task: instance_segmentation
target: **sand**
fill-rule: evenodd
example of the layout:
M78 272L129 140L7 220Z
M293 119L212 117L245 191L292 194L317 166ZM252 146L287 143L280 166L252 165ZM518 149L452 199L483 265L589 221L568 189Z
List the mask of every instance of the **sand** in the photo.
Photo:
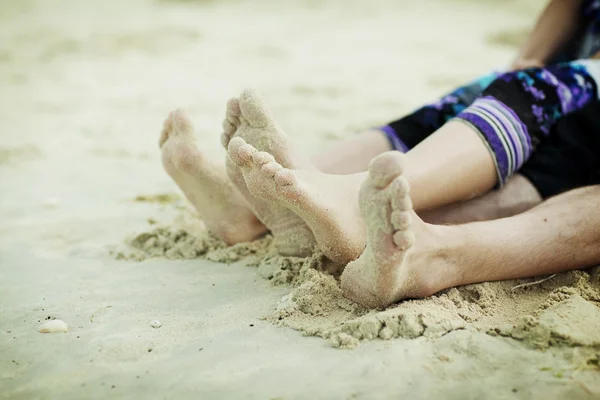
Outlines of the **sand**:
M168 226L135 235L126 241L126 247L114 252L117 259L142 260L153 257L180 258L187 259L202 258L223 263L239 261L246 266L256 266L260 276L271 281L273 285L288 285L294 288L279 300L274 312L262 318L277 325L293 328L307 335L330 339L334 347L354 348L363 340L425 337L435 339L457 330L480 331L489 335L509 337L520 341L527 347L545 349L555 346L582 346L590 348L591 354L600 348L600 275L600 267L530 279L483 283L448 289L426 299L408 300L381 310L369 310L343 297L339 283L339 271L328 271L322 254L316 253L307 258L283 257L277 255L269 237L253 242L227 247L205 231L190 233L180 226L193 226L193 216L188 212Z
M397 1L381 0L366 3L352 0L266 2L145 0L92 2L32 0L0 3L0 180L2 221L0 243L0 399L204 398L321 398L592 399L600 397L598 319L599 269L562 274L533 287L512 288L534 280L482 284L449 290L425 300L404 302L387 310L367 311L341 298L337 282L318 253L307 259L278 257L270 251L270 238L231 248L208 236L162 168L157 142L163 118L175 107L187 107L198 129L198 143L210 156L223 157L218 136L226 99L247 86L259 87L299 151L309 154L357 129L383 122L490 68L505 64L542 2ZM68 331L44 335L36 329L54 319L68 324Z

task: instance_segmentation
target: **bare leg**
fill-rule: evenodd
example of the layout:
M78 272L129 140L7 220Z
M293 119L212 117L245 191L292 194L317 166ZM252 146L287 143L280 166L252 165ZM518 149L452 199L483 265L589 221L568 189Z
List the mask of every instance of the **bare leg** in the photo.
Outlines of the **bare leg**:
M542 202L542 198L533 184L526 178L519 174L515 174L501 189L492 191L473 199L466 201L452 204L428 211L420 212L419 215L424 221L434 224L461 224L470 222L491 220L500 218L509 217L526 211L534 207Z
M416 211L420 211L433 209L445 205L474 198L492 189L497 184L497 175L495 165L491 154L482 140L470 127L460 122L450 121L406 154L407 168L405 172L405 176L411 187L411 197Z
M409 210L410 202L405 190L406 182L402 176L403 156L385 154L374 160L369 177L361 189L361 210L368 227L368 244L360 258L347 266L342 276L342 289L348 298L370 307L382 307L406 298L424 297L450 287L479 282L529 277L588 267L600 263L600 216L597 209L600 202L600 186L593 186L572 191L549 200L531 210L513 217L491 221L452 226L431 225L423 222L415 213ZM380 177L387 176L387 181Z
M483 142L471 128L460 122L450 121L406 154L408 166L405 176L411 185L413 202L416 211L430 210L453 203L472 199L492 189L497 181L496 171L492 157ZM328 151L314 158L318 169L329 174L348 173L352 170L357 170L356 182L362 182L366 176L364 168L372 158L386 151L389 145L384 135L374 131L367 131L357 137L356 141L347 141L338 145L344 157L336 157L331 154L335 151ZM358 193L358 185L353 190L354 194ZM366 156L360 155L363 150ZM288 147L287 152L293 153Z
M196 146L191 122L183 111L178 110L171 113L166 120L160 137L159 144L162 150L162 160L164 168L182 190L187 198L194 206L211 232L229 244L254 240L266 232L266 228L261 224L250 209L248 204L228 180L223 167L207 159Z
M537 191L528 179L519 174L515 174L501 189L488 192L473 199L452 204L427 211L419 212L420 217L427 222L435 224L455 224L496 219L515 215L525 211L539 204L543 200ZM392 149L388 140L380 130L374 129L360 133L353 137L336 143L312 158L312 162L319 171L329 174L340 175L349 174L366 171L371 160L377 156Z
M515 215L525 211L539 204L543 200L537 191L528 179L519 174L515 174L501 189L488 192L472 199L418 213L427 222L437 224L455 224L496 219ZM362 132L348 139L337 142L312 158L313 165L320 171L329 174L342 175L367 171L370 160L392 148L383 132L377 129Z
M331 146L312 158L313 165L319 170L325 173L340 175L349 174L366 171L371 160L378 155L391 150L391 147L388 140L382 132L378 130L368 130L345 140L335 143Z
M261 153L258 159L252 158L259 151L239 137L234 147L229 146L229 157L241 168L249 193L277 207L285 207L303 219L315 235L319 247L329 259L339 263L349 263L361 254L366 244L365 225L361 218L351 218L359 215L358 192L362 183L367 177L367 172L348 175L328 175L318 171L289 169L273 161L281 159L294 159L292 149L280 138L273 140L280 145L277 150L279 157ZM496 170L492 157L485 144L468 125L457 122L450 122L409 152L406 157L415 160L415 165L407 167L405 176L410 185L417 188L412 195L415 210L422 210L472 198L491 189L497 180ZM270 133L265 129L261 134L268 137ZM265 163L271 165L264 170Z

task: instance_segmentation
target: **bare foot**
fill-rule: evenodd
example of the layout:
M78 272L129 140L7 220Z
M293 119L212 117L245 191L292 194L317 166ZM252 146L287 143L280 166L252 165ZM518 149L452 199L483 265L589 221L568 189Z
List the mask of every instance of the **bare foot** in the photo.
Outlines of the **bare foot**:
M360 192L360 209L367 226L367 245L362 255L356 260L347 265L341 277L341 284L344 295L355 302L370 307L384 307L403 299L425 297L445 288L459 284L455 279L458 275L446 261L443 252L446 251L441 238L446 227L430 225L423 222L413 210L409 194L409 185L402 175L404 166L404 155L398 152L387 152L373 159L369 166L369 177L363 182Z
M287 142L287 136L283 130L277 126L257 93L251 90L245 90L241 94L239 99L231 99L227 105L226 118L223 123L224 132L221 137L223 146L227 148L232 138L237 137L242 138L261 151L267 151L288 168L305 168L314 169L311 165L303 163L296 159ZM266 201L256 196L248 190L246 181L239 167L228 158L226 165L227 172L231 180L248 202L257 216L268 228L274 235L274 245L282 255L297 256L309 256L317 246L313 233L304 221L292 211L279 204Z
M357 258L363 250L366 242L366 234L360 215L357 200L362 174L348 175L329 175L318 172L286 169L269 153L259 151L239 137L235 137L230 141L228 151L231 160L240 168L249 191L254 196L267 200L269 204L292 211L306 222L314 234L319 247L328 258L337 263L344 264Z
M252 241L266 232L266 228L254 215L244 199L229 180L223 166L212 163L203 156L196 146L192 125L186 114L181 110L176 110L165 120L159 143L162 150L162 160L164 168L184 193L187 198L194 206L209 230L228 244Z

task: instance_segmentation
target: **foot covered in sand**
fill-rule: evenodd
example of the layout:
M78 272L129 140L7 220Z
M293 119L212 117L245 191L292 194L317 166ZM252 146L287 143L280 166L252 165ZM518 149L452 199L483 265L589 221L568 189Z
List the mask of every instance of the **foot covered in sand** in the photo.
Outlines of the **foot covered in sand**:
M238 139L250 144L255 148L269 153L282 164L289 168L303 168L314 169L308 164L303 164L295 156L289 147L286 133L277 126L259 95L254 90L246 90L241 93L240 97L229 100L227 107L226 118L223 123L224 132L221 138L223 146L227 149L232 140ZM227 172L231 180L246 199L256 215L274 235L274 245L281 255L292 256L309 256L317 246L313 233L306 223L297 215L293 211L278 203L270 201L265 201L265 197L259 191L250 189L253 184L248 182L245 175L240 167L246 165L235 162L229 157L227 161Z
M197 147L195 141L193 127L187 115L181 110L176 110L165 120L159 141L162 152L162 162L166 171L177 184L203 220L208 230L228 244L252 241L266 232L266 228L255 216L245 200L230 182L223 167L213 163L206 159Z
M363 224L358 210L356 177L351 175L343 176L329 175L314 171L296 170L285 168L268 152L260 151L240 137L234 137L229 144L228 151L230 158L238 167L242 173L248 189L251 194L263 200L272 207L283 208L302 218L311 229L314 234L319 247L330 260L343 265L357 258L364 249L366 237Z
M440 234L445 228L424 223L413 210L409 194L409 185L402 175L404 167L404 155L398 152L387 152L373 159L369 166L369 175L362 185L359 196L361 214L367 226L367 246L360 257L347 265L341 277L342 290L346 297L362 305L373 308L384 307L406 298L419 298L431 295L454 284L451 279L444 278L452 273L439 249L443 248Z

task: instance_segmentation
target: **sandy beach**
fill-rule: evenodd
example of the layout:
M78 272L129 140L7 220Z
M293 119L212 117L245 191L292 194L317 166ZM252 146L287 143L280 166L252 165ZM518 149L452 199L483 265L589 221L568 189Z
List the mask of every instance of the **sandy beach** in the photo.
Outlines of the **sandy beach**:
M424 300L406 301L385 310L368 311L344 298L318 253L306 259L280 257L272 253L269 237L230 248L209 236L161 165L158 139L164 117L177 106L187 110L196 127L199 147L211 158L225 159L219 140L226 100L248 86L259 89L298 150L308 155L359 130L387 122L479 75L508 64L545 2L541 0L482 1L304 0L243 2L238 0L146 0L91 2L68 0L0 1L0 302L0 399L436 399L600 399L600 267L533 279L479 284L447 290ZM39 333L39 326L58 319L68 325L67 332Z

